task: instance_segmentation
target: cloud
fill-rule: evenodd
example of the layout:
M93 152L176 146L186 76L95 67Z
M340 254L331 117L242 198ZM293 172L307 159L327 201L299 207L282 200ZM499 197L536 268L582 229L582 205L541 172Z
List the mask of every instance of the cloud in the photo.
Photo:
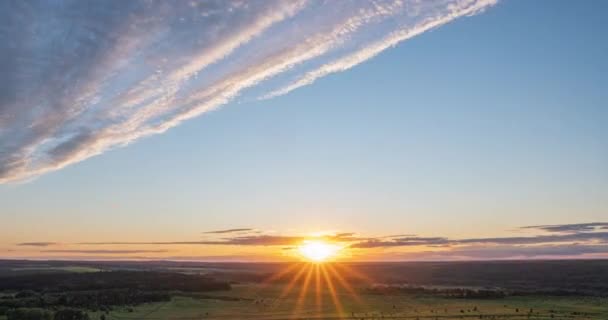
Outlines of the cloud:
M228 237L217 240L189 241L135 242L86 242L78 243L78 245L221 245L244 246L288 246L300 243L311 238L310 236L290 235L271 235L261 234L259 235L253 235ZM354 233L338 233L340 234L318 236L313 238L322 239L326 241L347 242L367 240L369 238L362 238L354 236Z
M520 229L534 229L541 230L554 233L570 233L587 232L591 232L599 230L599 229L608 230L608 223L602 222L594 222L590 223L570 224L552 225L548 225L526 226Z
M550 234L543 233L536 235L524 236L453 239L441 236L419 236L408 234L369 236L363 236L353 232L340 232L324 234L313 237L307 235L267 233L250 228L238 228L208 231L207 233L220 235L218 239L191 241L150 241L134 242L128 241L64 243L63 246L119 246L116 248L99 250L89 249L42 250L43 253L102 254L130 254L163 253L168 251L163 249L145 250L120 249L120 246L229 246L252 247L279 247L282 252L292 250L304 241L312 238L339 243L352 250L353 255L382 260L389 258L393 260L432 260L453 259L458 260L479 259L570 258L608 258L608 232L601 231L607 224L603 222L594 222L566 225L528 226L519 228L541 231L556 230ZM52 246L55 242L25 242L17 245L28 246ZM399 248L413 248L405 252ZM256 230L256 233L246 233L252 230ZM230 260L228 253L224 260Z
M383 51L398 44L403 41L407 40L427 31L440 26L464 15L472 15L492 5L496 4L497 0L488 0L484 1L464 1L450 5L448 11L439 16L432 16L422 20L412 25L407 24L390 33L378 41L367 44L360 49L343 56L306 73L305 74L286 86L271 92L261 97L261 99L267 99L286 94L298 88L311 84L320 78L330 74L345 71L359 64L376 56Z
M361 236L353 232L343 232L322 235L315 238L333 242L349 243L351 248L362 249L408 247L427 247L444 248L477 245L493 246L506 245L523 245L530 246L548 244L586 243L591 244L608 244L608 232L598 231L586 233L587 229L581 228L586 232L569 233L543 234L528 236L473 238L452 239L447 237L436 236L430 237L423 237L409 234L369 237ZM215 240L154 242L95 242L77 243L81 245L218 245L251 246L292 246L310 238L310 236L300 235L271 235L262 233L251 235L234 235ZM562 225L562 229L574 229L586 225L593 225L600 228L606 223L597 222L584 224ZM213 231L209 233L223 234L251 230L247 228L231 229ZM545 229L535 227L532 229Z
M498 244L528 244L549 243L566 242L589 241L608 242L608 232L598 232L594 233L585 233L550 235L542 235L527 237L512 237L490 238L479 238L467 239L453 240L452 243L459 244L475 243Z
M46 253L65 253L88 254L132 254L153 253L163 253L170 252L167 250L42 250L39 252Z
M507 237L451 239L444 237L420 237L411 235L378 237L355 243L350 246L354 248L370 248L393 247L422 246L452 246L476 244L493 245L532 245L552 243L592 242L601 243L608 243L608 232L601 231L608 228L608 223L601 222L555 225L525 226L519 229L529 229L547 231L555 234L543 235Z
M498 245L530 245L552 243L583 242L591 242L608 243L608 232L596 232L592 233L561 234L555 235L541 235L525 237L512 237L480 238L450 239L442 237L414 237L398 238L387 240L372 239L361 242L355 243L350 247L357 248L370 248L393 247L421 246L442 245L460 245L475 244Z
M538 258L554 256L555 257L572 257L590 254L608 254L608 245L592 245L570 244L564 245L529 246L503 246L499 248L495 248L482 246L463 247L450 251L448 255L472 258L483 258L487 259L502 258L524 257L529 258Z
M218 234L235 233L246 232L255 231L255 229L247 228L236 228L232 229L218 230L203 232L206 234Z
M372 239L365 241L356 243L351 246L353 248L367 248L390 247L415 246L419 246L440 245L448 244L451 242L447 238L437 237L419 237L411 236L413 237L398 238L386 241L377 239Z
M269 95L282 94L330 73L346 70L409 38L463 16L474 14L494 4L495 0L439 0L429 1L407 0L347 1L269 1L216 0L165 2L141 1L86 2L78 1L56 2L23 2L3 1L0 5L0 183L27 180L97 155L109 149L124 146L144 137L163 132L183 122L227 103L250 88L261 84L272 78L289 79L289 74L302 74L295 81L279 87L290 89Z
M228 245L253 246L280 246L292 244L300 242L306 239L306 237L296 236L285 236L263 235L256 235L254 236L242 236L224 239L224 240L213 242L209 242L213 244Z
M53 246L58 244L59 243L51 242L26 242L22 243L15 244L18 246L27 246L42 247Z
M608 245L563 244L565 245L518 246L506 245L497 247L491 246L468 246L452 248L449 250L428 250L412 252L393 252L389 255L373 255L367 258L378 260L397 260L426 261L465 260L501 260L524 259L562 259L585 258L608 258Z

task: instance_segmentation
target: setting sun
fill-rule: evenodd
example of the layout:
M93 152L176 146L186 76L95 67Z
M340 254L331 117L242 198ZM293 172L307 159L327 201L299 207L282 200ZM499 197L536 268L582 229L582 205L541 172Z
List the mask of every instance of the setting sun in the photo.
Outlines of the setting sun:
M311 261L316 262L323 262L336 256L341 248L339 245L325 242L320 240L308 240L298 247L298 252L305 258Z

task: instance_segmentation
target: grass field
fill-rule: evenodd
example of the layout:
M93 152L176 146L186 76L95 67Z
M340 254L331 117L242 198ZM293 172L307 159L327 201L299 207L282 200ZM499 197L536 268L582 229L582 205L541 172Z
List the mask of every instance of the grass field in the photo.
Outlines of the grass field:
M240 285L230 291L214 293L217 299L211 299L208 294L201 298L196 295L174 297L170 302L146 304L135 307L130 311L126 308L116 309L110 312L107 318L120 320L147 319L264 319L272 320L291 319L464 319L608 319L608 298L561 297L514 297L491 300L452 299L410 295L386 295L354 294L344 289L336 288L335 300L328 290L318 293L310 289L303 295L300 287L295 287L287 294L281 297L287 286L283 285L262 286L258 285ZM91 313L92 319L99 319L100 313Z
M11 271L20 272L73 272L77 273L94 272L99 272L100 270L99 268L80 266L33 266L29 267L24 267L12 268Z

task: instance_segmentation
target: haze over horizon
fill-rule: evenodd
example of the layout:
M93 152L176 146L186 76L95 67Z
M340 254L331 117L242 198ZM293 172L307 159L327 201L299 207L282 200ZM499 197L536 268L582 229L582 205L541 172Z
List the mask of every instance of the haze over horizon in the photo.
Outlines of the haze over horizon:
M315 239L340 246L339 261L404 261L534 259L607 259L608 245L608 80L607 2L463 0L293 1L227 1L154 1L0 1L0 259L156 259L210 261L290 261L296 259L299 244Z

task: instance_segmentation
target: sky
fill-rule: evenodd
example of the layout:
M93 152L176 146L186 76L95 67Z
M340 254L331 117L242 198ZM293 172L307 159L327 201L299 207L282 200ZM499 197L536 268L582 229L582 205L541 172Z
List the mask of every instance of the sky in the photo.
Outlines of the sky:
M574 258L608 258L608 89L606 1L441 0L425 1L184 1L170 6L165 2L0 1L0 257L47 259L145 259L259 261L294 259L294 247L311 236L342 244L344 260L448 260Z

